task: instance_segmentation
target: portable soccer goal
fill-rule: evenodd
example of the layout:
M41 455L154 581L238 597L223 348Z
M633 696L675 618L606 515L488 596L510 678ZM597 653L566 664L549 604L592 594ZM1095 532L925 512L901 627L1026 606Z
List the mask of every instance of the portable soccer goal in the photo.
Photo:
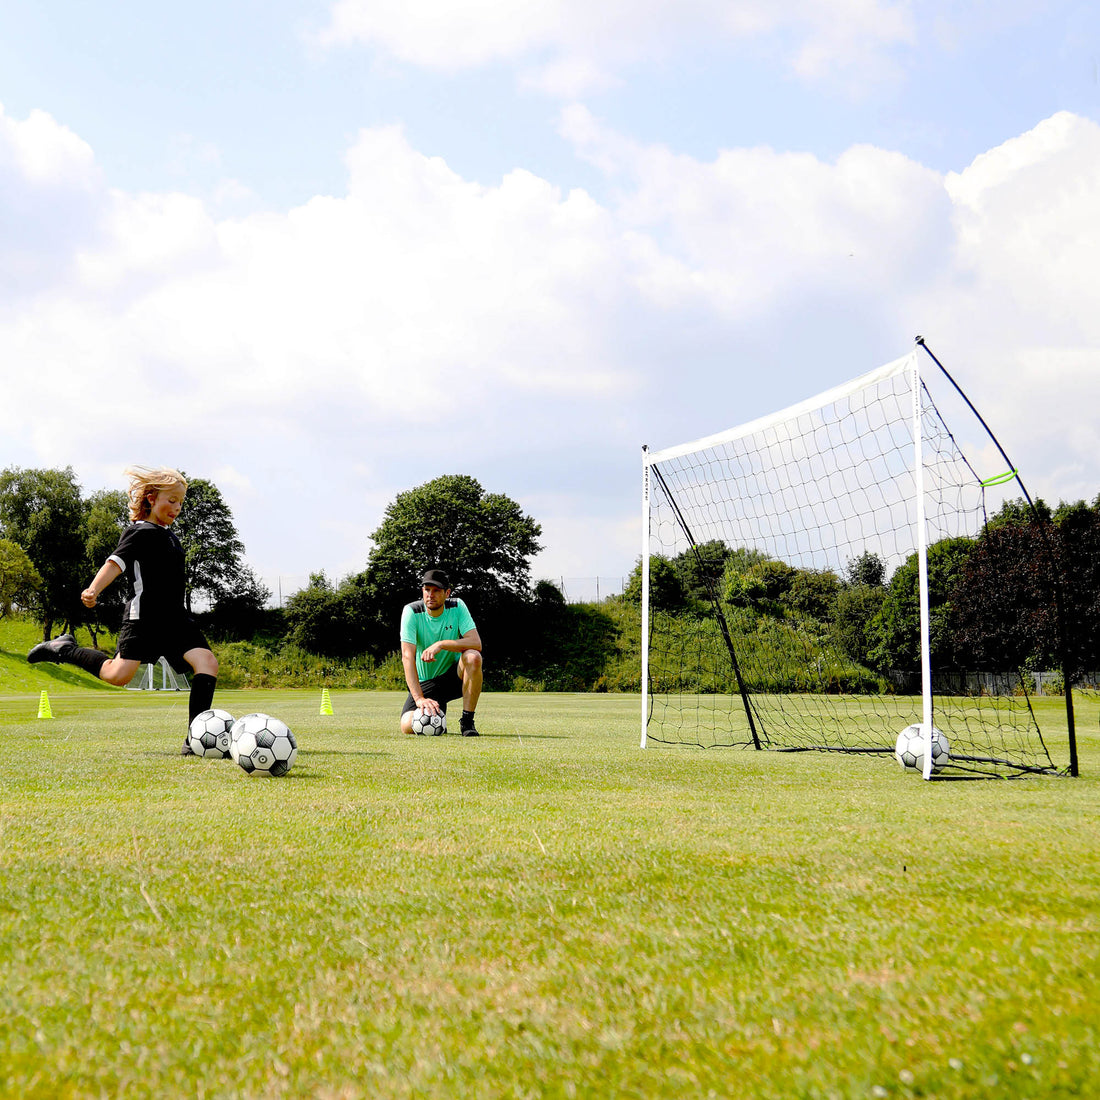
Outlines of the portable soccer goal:
M920 338L910 354L799 404L725 432L653 452L643 447L642 646L642 742L892 755L927 778L1007 777L1076 772L1071 684L1065 685L1069 761L1055 761L1039 727L1031 697L1034 682L1014 651L999 659L981 632L1012 633L1014 608L1003 606L1005 586L989 581L990 567L982 537L987 525L987 494L1019 476L966 396ZM984 430L983 459L1007 465L979 474L945 424L928 383L934 376L955 403ZM1029 598L1057 609L1056 565L1039 539ZM912 755L902 756L901 734L906 733ZM998 598L983 599L983 582Z
M129 690L174 691L189 691L189 686L186 676L175 671L163 656L155 663L141 664L137 674L129 685Z

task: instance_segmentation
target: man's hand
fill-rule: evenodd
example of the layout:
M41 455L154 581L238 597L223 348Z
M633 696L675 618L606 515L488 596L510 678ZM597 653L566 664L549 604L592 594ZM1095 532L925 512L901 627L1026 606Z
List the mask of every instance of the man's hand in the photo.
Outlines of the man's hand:
M435 642L424 649L421 653L421 659L425 662L433 662L437 654L444 648L442 642Z
M417 702L417 708L430 715L435 714L441 715L444 713L440 704L432 698L425 697Z

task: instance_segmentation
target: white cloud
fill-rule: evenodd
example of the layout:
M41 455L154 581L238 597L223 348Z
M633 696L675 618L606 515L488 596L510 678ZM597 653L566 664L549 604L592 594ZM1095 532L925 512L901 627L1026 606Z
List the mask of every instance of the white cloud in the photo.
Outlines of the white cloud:
M940 176L899 154L867 146L852 146L831 164L806 153L781 153L768 148L725 149L710 164L654 146L640 146L602 128L583 107L574 105L562 113L561 132L576 142L579 153L621 180L620 219L634 231L633 247L649 259L641 268L650 293L668 306L702 296L727 317L748 316L809 284L877 297L921 280L920 271L937 262L934 252L950 246L950 204Z
M89 240L95 229L95 207L101 200L103 184L89 145L45 112L35 109L23 120L13 118L0 107L0 297L0 316L6 305L15 309L26 294L63 278L72 259L75 243Z
M366 44L420 67L451 73L498 63L518 65L522 83L568 99L615 82L619 73L640 62L661 61L675 45L704 44L714 40L772 42L792 72L814 81L844 72L862 84L879 78L890 69L889 51L914 39L908 3L883 0L632 0L604 0L596 5L585 0L533 0L521 5L504 0L477 0L459 5L442 0L337 0L320 41L326 45Z
M53 190L63 188L86 189L95 179L94 155L90 146L66 127L58 123L46 112L37 109L31 111L25 120L19 121L5 114L0 104L0 169L4 170L6 179L14 177L34 187Z
M367 538L393 494L441 473L472 472L489 488L525 500L554 541L538 559L539 573L579 575L633 565L639 445L676 443L673 424L689 423L695 436L780 407L878 364L847 358L844 348L856 330L887 333L879 362L904 352L917 330L950 362L1007 444L1037 493L1093 497L1100 486L1100 439L1090 410L1100 396L1092 268L1100 232L1100 126L1059 114L945 179L896 152L856 145L831 161L763 148L726 150L708 162L627 141L579 107L564 114L561 130L619 189L606 205L518 169L490 187L464 179L442 160L421 155L397 127L362 131L347 153L347 191L280 212L220 219L197 198L180 194L129 194L103 187L84 143L44 115L22 123L0 116L0 170L21 189L23 206L63 214L72 234L49 235L56 220L34 226L52 259L15 307L0 310L0 352L9 407L28 411L7 432L8 462L76 465L90 488L129 461L169 462L224 482L251 550L253 529L265 531L262 572L342 574L365 560ZM741 353L749 339L790 356L769 375ZM0 245L5 270L34 248Z
M959 267L976 284L973 293L1002 302L1006 324L1017 333L1045 331L1058 340L1072 339L1095 344L1100 338L1100 310L1096 309L1095 272L1100 236L1100 125L1064 112L1046 120L1032 130L980 156L964 172L947 176L946 187L955 204Z

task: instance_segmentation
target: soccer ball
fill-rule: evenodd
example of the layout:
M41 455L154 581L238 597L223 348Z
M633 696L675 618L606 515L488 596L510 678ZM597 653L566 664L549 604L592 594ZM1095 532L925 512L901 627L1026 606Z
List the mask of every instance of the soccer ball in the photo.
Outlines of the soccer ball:
M895 749L895 757L904 769L917 771L923 773L924 761L924 743L921 724L914 724L906 727L898 736ZM932 727L932 771L934 772L946 765L950 758L950 746L947 738L937 727Z
M189 726L188 743L193 753L199 757L222 758L228 756L230 747L230 730L235 721L232 715L221 709L209 709L197 715Z
M429 736L440 735L446 732L446 719L444 714L429 714L418 708L413 712L412 721L412 729L415 734Z
M293 734L282 720L261 713L253 713L238 719L231 728L229 749L232 759L249 775L277 777L286 775L293 765L297 755L297 743Z

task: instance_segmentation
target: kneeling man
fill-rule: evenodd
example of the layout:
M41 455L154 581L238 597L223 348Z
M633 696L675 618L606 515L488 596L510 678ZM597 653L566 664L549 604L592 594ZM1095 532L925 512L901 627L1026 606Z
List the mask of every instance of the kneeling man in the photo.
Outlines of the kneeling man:
M401 714L401 730L408 735L412 733L412 712L419 708L430 714L446 714L447 701L461 697L463 708L459 729L463 736L478 736L474 716L482 685L482 643L471 614L462 598L451 598L450 580L442 570L430 569L421 576L422 598L406 605L401 615L400 634L402 663L409 692Z

